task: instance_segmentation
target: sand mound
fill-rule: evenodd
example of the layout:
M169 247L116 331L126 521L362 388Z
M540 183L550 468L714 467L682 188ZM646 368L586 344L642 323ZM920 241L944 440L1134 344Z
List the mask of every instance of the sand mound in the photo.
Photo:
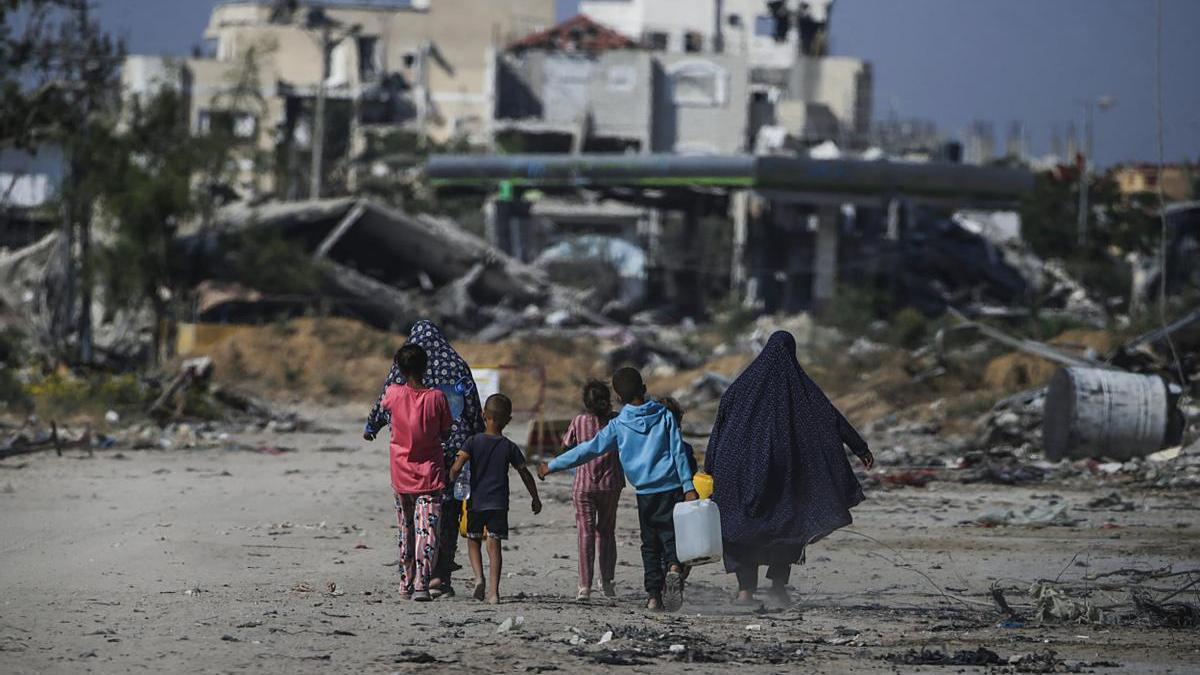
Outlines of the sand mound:
M221 327L222 337L204 351L214 359L216 380L269 399L293 401L344 402L359 400L367 407L374 400L388 371L394 351L404 342L405 336L380 331L351 320L338 318L304 318L267 325ZM609 377L600 352L600 341L588 338L542 338L483 343L455 341L454 346L473 367L501 368L501 387L519 410L531 410L542 395L547 413L566 414L579 409L580 388L590 377Z
M987 366L984 373L984 383L990 389L1003 392L1013 392L1025 389L1039 387L1047 384L1059 367L1058 364L1021 352L1012 352L992 360ZM1090 349L1098 354L1103 354L1115 347L1115 338L1110 332L1077 329L1066 331L1048 342L1071 354L1082 354Z

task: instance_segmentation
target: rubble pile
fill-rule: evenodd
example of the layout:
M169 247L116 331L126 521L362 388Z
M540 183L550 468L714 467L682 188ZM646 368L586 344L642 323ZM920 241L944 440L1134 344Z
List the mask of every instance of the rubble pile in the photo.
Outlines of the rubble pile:
M295 203L273 203L255 207L238 203L219 211L214 226L181 232L183 247L199 256L201 270L232 271L228 257L238 253L227 248L232 237L265 231L293 244L312 257L319 275L319 297L336 314L355 317L384 330L397 329L396 322L418 316L433 320L457 335L477 335L486 341L498 340L517 330L537 327L602 326L614 323L600 313L602 299L589 297L589 293L550 283L544 271L510 257L447 218L402 213L370 201L347 198ZM280 310L278 298L245 295L225 301L205 302L201 320L221 317L233 309L242 314ZM293 316L310 303L301 298L291 309ZM242 282L236 277L218 281Z
M1079 578L1032 581L1024 590L1032 604L1028 608L1033 620L1044 625L1065 624L1078 624L1179 629L1193 629L1200 626L1200 605L1188 601L1183 594L1200 582L1200 573L1193 569L1177 570L1167 566L1154 569L1127 567L1096 574L1086 574ZM1014 622L1022 625L1026 620L1025 615L1010 606L1000 585L992 585L992 597L998 608ZM1009 590L1020 591L1020 587L1009 586Z
M55 419L45 421L33 414L17 424L0 424L0 459L52 449L61 455L64 450L159 449L231 447L233 434L265 432L270 434L325 431L294 411L277 409L273 404L212 381L213 361L203 357L184 361L172 377L147 376L139 383L140 393L147 403L140 409L127 402L124 415L113 408L103 414L103 424L75 414L68 415L70 420L83 419L61 424Z
M95 430L89 424L60 426L52 422L48 426L36 417L28 419L23 426L0 430L0 459L38 452L55 450L60 456L64 450L80 450L90 452L101 450L148 450L217 449L255 451L267 454L281 454L292 449L274 444L251 445L233 441L234 435L259 433L282 434L309 432L322 434L325 430L292 412L268 418L243 417L239 419L170 422L163 426L148 422L127 424L115 423L106 426L104 431Z
M68 250L61 233L55 231L32 244L16 251L0 250L0 316L12 321L18 321L22 331L30 337L35 351L45 352L75 346L75 331L80 319L78 306L68 311ZM145 361L151 350L153 317L148 310L134 310L112 307L101 285L93 290L91 311L93 319L92 336L95 366L122 369Z

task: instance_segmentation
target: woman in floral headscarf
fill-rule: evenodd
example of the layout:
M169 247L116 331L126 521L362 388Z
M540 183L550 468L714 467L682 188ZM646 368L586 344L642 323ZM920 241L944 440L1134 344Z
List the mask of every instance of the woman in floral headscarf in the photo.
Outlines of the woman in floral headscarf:
M408 342L424 348L429 359L424 382L426 387L442 390L450 401L454 419L449 436L442 444L447 472L461 447L469 437L484 430L481 404L469 366L451 346L440 330L430 321L420 320L411 327ZM453 595L451 576L457 545L458 519L451 515L461 512L461 501L455 497L454 483L447 486L443 496L442 514L450 514L441 519L438 556L433 570L430 591L431 595ZM372 441L379 431L390 422L388 412L382 408L383 393L390 384L404 384L404 378L393 363L383 386L383 391L368 415L363 437Z

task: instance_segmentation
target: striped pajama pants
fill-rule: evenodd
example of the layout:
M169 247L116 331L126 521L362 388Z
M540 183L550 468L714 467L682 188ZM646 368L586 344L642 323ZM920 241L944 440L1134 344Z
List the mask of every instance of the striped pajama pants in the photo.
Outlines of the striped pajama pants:
M600 492L575 492L572 499L575 507L578 538L579 568L579 588L591 588L594 576L594 563L598 553L601 579L604 583L614 580L617 554L615 532L616 516L621 490Z

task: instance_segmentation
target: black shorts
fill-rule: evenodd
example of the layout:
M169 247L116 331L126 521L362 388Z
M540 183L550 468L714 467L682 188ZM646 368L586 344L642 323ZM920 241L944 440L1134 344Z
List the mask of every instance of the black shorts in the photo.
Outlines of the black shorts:
M468 511L467 518L467 539L483 540L486 529L487 537L502 540L507 539L509 531L507 510L489 510L485 511Z

